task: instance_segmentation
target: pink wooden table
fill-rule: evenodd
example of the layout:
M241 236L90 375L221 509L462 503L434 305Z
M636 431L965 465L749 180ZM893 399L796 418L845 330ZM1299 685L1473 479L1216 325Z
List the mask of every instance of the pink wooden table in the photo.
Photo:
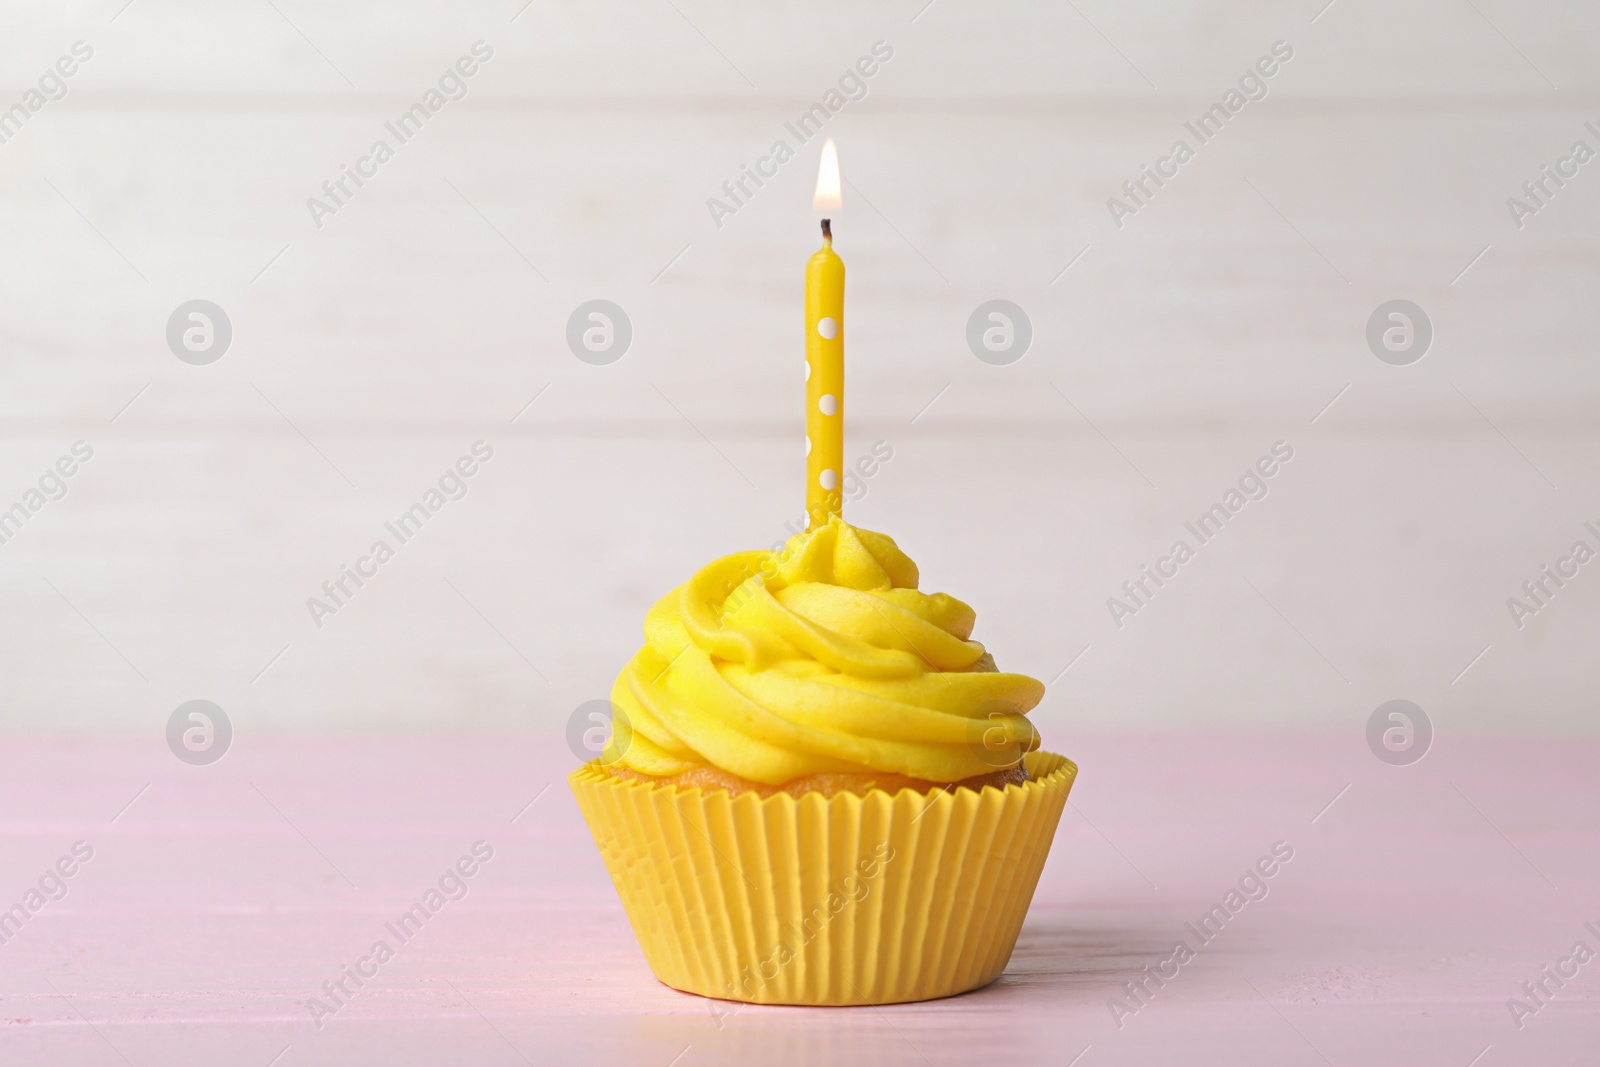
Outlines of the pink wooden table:
M243 730L225 759L207 768L179 764L156 737L8 740L1 792L0 908L19 901L44 878L51 899L0 944L0 1062L9 1064L408 1065L557 1063L698 1064L1171 1064L1592 1064L1600 1060L1600 959L1555 986L1541 969L1563 967L1577 941L1599 948L1600 858L1600 742L1466 739L1443 732L1426 759L1408 768L1385 766L1368 753L1358 727L1344 735L1080 735L1063 747L1083 769L1010 968L991 988L941 1002L876 1009L744 1008L676 993L651 978L561 776L573 761L560 739L533 737L254 736ZM1196 922L1279 840L1295 852L1252 901L1119 1028L1107 1003L1146 965L1156 969ZM494 850L464 887L403 944L388 928L480 840ZM356 966L371 977L317 1027L309 1003ZM1549 997L1518 1026L1506 1003L1543 978ZM368 952L381 938L397 948L381 965ZM93 849L88 861L72 858L76 841Z

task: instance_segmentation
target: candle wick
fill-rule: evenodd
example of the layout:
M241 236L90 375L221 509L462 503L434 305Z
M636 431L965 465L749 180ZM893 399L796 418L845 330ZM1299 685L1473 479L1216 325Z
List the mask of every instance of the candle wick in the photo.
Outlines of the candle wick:
M828 217L821 220L821 228L824 239L830 242L832 237L831 230L831 221Z

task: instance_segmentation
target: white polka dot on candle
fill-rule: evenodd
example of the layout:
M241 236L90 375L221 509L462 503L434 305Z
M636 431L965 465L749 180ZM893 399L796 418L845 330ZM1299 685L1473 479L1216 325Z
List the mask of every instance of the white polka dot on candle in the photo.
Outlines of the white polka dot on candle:
M836 472L831 469L824 469L819 476L819 483L824 490L831 491L835 489L838 483L838 477Z
M824 394L818 401L819 410L826 416L832 416L836 414L838 410L838 399L832 394Z
M811 453L812 449L812 441L808 434L805 439L805 452L808 457Z
M808 383L812 373L812 366L808 359L806 362L806 370L805 379Z
M831 340L837 336L839 331L839 325L837 321L830 317L825 317L818 321L817 328L819 335L825 339Z

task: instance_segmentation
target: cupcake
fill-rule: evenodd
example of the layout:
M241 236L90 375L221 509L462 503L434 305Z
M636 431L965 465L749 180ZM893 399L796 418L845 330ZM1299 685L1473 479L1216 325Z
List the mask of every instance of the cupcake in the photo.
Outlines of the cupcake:
M714 561L654 605L645 618L645 645L622 671L612 691L613 732L607 749L569 778L652 972L668 986L709 997L759 1003L823 1005L876 1004L931 999L978 988L998 977L1009 959L1077 769L1068 759L1042 751L1027 714L1044 696L1040 681L999 670L982 645L970 639L974 611L951 595L919 592L917 567L890 538L834 517L776 550L741 552Z

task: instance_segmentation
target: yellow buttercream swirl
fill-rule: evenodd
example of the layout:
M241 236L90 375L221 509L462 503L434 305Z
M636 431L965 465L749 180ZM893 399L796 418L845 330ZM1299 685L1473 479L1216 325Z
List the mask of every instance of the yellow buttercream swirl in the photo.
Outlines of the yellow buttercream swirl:
M607 758L643 774L663 777L710 765L752 781L777 785L807 774L842 771L892 773L947 783L1015 765L1039 740L1025 714L1043 698L1044 684L1024 675L998 672L981 644L968 639L975 617L971 607L945 594L919 592L917 567L889 537L833 518L827 525L795 536L779 551L744 551L715 560L657 602L645 618L646 644L621 671L610 698L619 709Z

